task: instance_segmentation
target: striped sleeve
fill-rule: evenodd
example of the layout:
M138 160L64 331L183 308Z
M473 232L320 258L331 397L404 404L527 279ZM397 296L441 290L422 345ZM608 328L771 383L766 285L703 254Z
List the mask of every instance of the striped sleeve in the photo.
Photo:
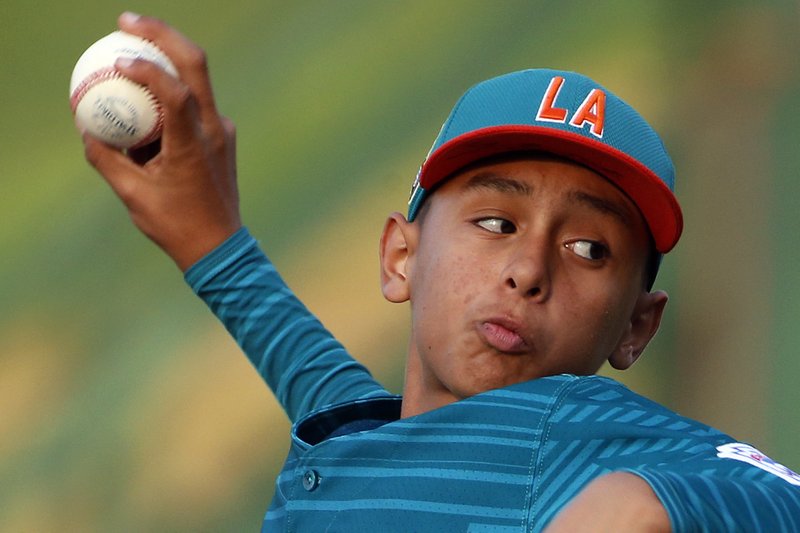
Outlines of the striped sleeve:
M364 367L349 356L342 346L292 293L246 228L242 228L185 272L185 280L195 293L205 302L234 338L274 393L292 421L311 411L326 405L359 398L388 394L370 375Z
M581 472L595 467L601 473L624 471L638 475L649 483L667 511L674 531L742 531L755 532L800 531L800 475L772 460L750 445L736 442L732 437L697 421L681 416L609 379L593 376L578 380L552 420L554 424L551 443L558 451L577 440L582 454Z
M647 480L668 512L674 531L744 531L753 532L800 531L800 488L770 474L762 472L752 466L745 466L742 470L747 470L750 475L740 472L736 476L726 475L724 470L712 473L699 470L693 473L670 471L666 469L638 468L631 471Z

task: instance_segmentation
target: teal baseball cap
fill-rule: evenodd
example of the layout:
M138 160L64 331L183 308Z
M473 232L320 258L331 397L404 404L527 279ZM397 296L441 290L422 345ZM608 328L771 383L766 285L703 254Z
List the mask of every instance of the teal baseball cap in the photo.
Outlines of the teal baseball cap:
M628 196L641 212L649 228L658 252L665 253L674 247L681 235L683 224L682 212L674 193L674 166L659 135L630 105L596 82L578 73L546 69L530 69L507 74L479 83L468 90L455 105L418 172L409 201L408 220L413 221L424 201L438 185L466 166L482 159L506 153L533 151L550 153L588 167L612 182Z

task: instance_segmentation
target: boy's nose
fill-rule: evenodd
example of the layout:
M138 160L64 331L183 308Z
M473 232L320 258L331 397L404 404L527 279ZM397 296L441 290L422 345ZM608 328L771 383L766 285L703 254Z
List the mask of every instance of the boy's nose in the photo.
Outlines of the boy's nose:
M546 251L542 250L527 249L516 254L510 260L503 273L505 286L511 291L517 293L525 298L545 299L549 295L550 285L550 274Z

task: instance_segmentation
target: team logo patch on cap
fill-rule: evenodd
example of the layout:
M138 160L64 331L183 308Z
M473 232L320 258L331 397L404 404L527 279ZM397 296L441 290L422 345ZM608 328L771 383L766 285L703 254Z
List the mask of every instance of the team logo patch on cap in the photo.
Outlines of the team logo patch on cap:
M596 88L590 91L570 119L568 124L581 130L586 124L590 125L590 131L596 138L603 138L605 115L606 95L604 91ZM566 123L570 113L569 109L556 107L556 101L566 78L559 76L555 76L551 80L538 109L535 120L549 122Z
M741 443L729 443L717 447L717 457L732 459L748 463L761 469L777 476L794 485L800 486L800 475L782 464L776 462L755 448L747 444Z

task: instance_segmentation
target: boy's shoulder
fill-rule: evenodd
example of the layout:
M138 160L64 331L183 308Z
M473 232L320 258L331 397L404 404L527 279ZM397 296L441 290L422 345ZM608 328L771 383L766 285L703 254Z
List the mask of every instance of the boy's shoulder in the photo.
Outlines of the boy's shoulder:
M568 454L571 461L581 461L609 471L622 469L637 472L658 471L686 475L702 472L716 476L745 479L757 478L775 483L779 479L792 485L800 486L800 474L775 461L756 448L702 422L683 416L664 406L633 391L623 384L607 377L559 375L519 384L507 389L511 394L534 401L547 400L550 404L543 430L543 452L564 458Z
M681 415L667 407L636 392L616 380L599 375L581 376L564 374L532 380L479 395L475 401L493 400L507 402L539 412L542 416L537 423L546 427L552 438L597 439L607 440L622 439L675 439L687 446L715 448L718 444L733 442L733 438L706 424Z

